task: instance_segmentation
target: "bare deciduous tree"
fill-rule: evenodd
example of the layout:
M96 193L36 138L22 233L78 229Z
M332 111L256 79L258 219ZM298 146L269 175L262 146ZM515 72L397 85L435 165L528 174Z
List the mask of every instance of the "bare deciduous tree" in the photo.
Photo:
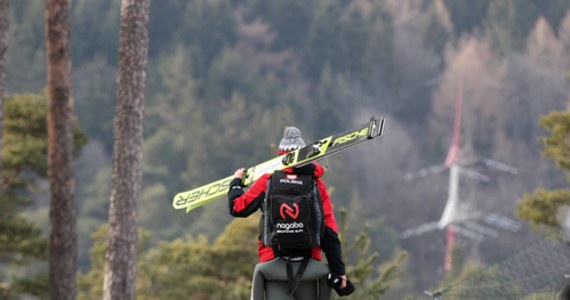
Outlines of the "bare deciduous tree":
M559 32L559 37L561 41L564 45L567 52L570 52L570 10L569 10L561 22L558 32Z
M502 128L506 122L505 117L500 111L505 102L505 90L503 86L507 72L506 64L499 60L494 56L488 43L481 39L474 37L467 37L462 40L456 48L448 44L446 55L447 67L433 96L433 109L437 118L431 121L432 128L437 128L437 135L445 136L447 140L451 138L450 131L454 116L453 112L456 98L461 96L464 100L461 144L467 156L471 150L493 152L493 148L498 141L507 142L495 128ZM443 145L448 145L450 141L446 140Z
M561 68L564 72L568 62L564 47L564 43L557 38L553 29L544 17L540 17L537 21L534 28L527 39L527 54L530 59L537 64L545 67L554 69L555 70Z
M150 0L122 0L120 34L118 75L115 118L114 123L114 139L112 181L112 188L110 200L108 244L106 259L104 279L104 299L118 299L122 300L135 299L136 264L138 203L140 197L143 135L144 97L148 47L148 26Z
M51 232L50 237L50 272L51 298L60 300L65 299L75 299L76 294L77 250L76 224L75 185L73 168L74 150L72 126L73 102L71 82L71 0L47 0L45 10L45 32L48 59L47 74L48 114L47 118L48 134L48 174L51 194L50 213Z

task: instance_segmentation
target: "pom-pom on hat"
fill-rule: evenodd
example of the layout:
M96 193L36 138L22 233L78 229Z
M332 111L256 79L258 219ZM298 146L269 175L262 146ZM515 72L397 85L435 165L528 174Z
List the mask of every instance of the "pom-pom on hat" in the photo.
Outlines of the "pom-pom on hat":
M295 127L290 126L285 128L284 133L279 145L279 154L282 154L304 147L305 143L301 137L301 133L299 129Z

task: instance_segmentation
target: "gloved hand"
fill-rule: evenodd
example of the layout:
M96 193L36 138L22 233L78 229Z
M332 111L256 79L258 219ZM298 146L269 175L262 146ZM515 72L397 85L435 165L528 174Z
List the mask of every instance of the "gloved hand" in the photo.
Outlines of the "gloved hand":
M351 294L355 291L355 287L354 286L350 281L351 280L346 279L346 286L343 288L341 288L342 280L342 276L333 273L329 273L328 278L328 284L336 291L339 296L347 296Z

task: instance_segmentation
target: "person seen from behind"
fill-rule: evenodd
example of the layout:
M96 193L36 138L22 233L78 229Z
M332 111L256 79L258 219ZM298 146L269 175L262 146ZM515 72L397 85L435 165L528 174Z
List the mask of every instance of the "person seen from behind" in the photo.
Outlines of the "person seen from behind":
M271 230L272 226L263 226L263 217L268 214L271 209L267 207L268 198L268 183L277 185L273 179L277 173L263 175L248 188L242 184L245 168L239 168L234 173L234 178L231 182L228 194L228 201L230 214L235 217L247 217L259 210L262 210L262 222L260 222L260 234L258 242L258 254L261 262L266 262L284 256L306 256L318 261L322 261L321 252L325 253L329 269L329 283L339 295L344 296L354 292L354 285L346 278L345 265L342 259L341 245L338 235L338 226L334 216L332 204L325 184L321 178L326 171L319 163L313 162L301 167L283 169L281 182L289 183L289 179L305 178L310 177L315 186L316 202L319 202L322 215L322 229L317 231L322 231L312 240L318 240L317 244L303 251L298 249L287 249L280 243L272 244L271 235L266 232ZM286 127L278 149L278 154L283 155L305 146L300 130L295 127ZM286 217L286 213L296 218L300 212L294 210L299 207L294 203L290 205L285 203L281 205L281 216ZM281 226L286 231L290 229L286 226Z

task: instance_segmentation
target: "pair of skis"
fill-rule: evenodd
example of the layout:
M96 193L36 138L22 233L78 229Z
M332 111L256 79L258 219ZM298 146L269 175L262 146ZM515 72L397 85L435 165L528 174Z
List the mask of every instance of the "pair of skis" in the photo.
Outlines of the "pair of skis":
M244 185L250 185L258 179L264 174L292 167L300 167L318 159L323 158L350 147L375 138L383 134L385 119L378 117L372 117L370 121L360 126L355 129L321 139L309 144L304 147L261 163L246 169L242 180ZM184 192L176 194L171 205L177 210L185 209L187 213L193 209L208 203L228 194L230 182L233 180L233 175Z

